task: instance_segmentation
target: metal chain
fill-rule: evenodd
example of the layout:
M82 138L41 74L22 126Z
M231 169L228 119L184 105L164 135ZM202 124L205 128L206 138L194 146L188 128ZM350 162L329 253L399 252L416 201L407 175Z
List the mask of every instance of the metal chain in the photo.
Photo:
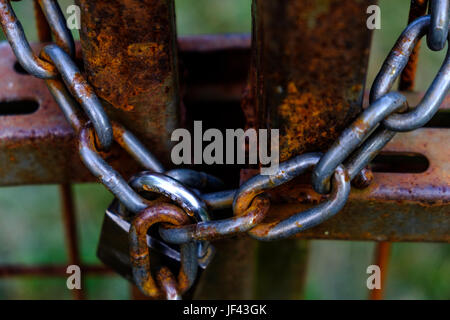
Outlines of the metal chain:
M239 189L202 194L198 190L223 188L223 182L207 174L185 169L179 169L166 172L161 164L132 133L118 123L110 121L99 99L74 62L74 41L56 0L39 0L55 39L55 44L44 46L38 58L33 52L20 23L14 13L9 0L0 0L0 23L19 62L28 73L45 80L50 91L79 138L79 153L85 165L118 199L127 211L135 216L131 234L132 257L143 257L148 249L139 240L138 234L146 231L150 225L159 222L168 222L177 227L160 226L160 234L165 241L182 245L184 258L177 285L174 277L163 267L157 275L158 288L149 272L149 262L147 258L134 261L133 267L136 281L143 291L152 296L164 295L176 299L194 283L198 259L194 244L204 252L206 241L247 232L251 237L266 241L286 238L319 224L338 213L346 203L351 189L350 183L397 133L414 130L423 126L434 116L449 90L450 80L450 68L449 51L441 68L419 105L413 110L406 113L397 113L407 107L406 97L397 92L390 92L395 81L404 69L415 46L423 35L427 34L428 46L433 50L442 50L448 40L449 10L449 0L431 0L430 14L413 21L403 32L384 63L371 89L370 104L324 155L317 153L303 154L281 164L277 173L270 176L258 175L245 182ZM278 222L264 223L270 204L265 192L292 180L313 167L312 186L316 192L327 195L327 200L314 207ZM109 150L114 141L130 154L141 166L151 172L141 172L128 182L103 159L102 155ZM175 206L160 206L142 196L143 192L159 193L167 197L184 210L185 216L180 216ZM221 220L211 220L208 211L232 207L234 215L230 218ZM185 225L191 221L187 216L193 217L196 223Z
M426 124L436 113L449 90L450 80L449 51L440 70L420 103L414 110L404 114L394 113L407 106L406 97L397 92L389 92L394 82L404 69L415 46L420 39L430 28L432 17L426 16L413 21L403 32L382 67L371 89L371 104L340 136L325 155L309 154L298 156L280 165L278 172L271 176L258 175L244 183L236 193L228 192L216 195L205 195L204 200L213 199L221 207L233 202L234 218L218 222L179 227L174 229L159 228L164 240L175 243L182 243L191 239L213 239L219 236L227 236L235 234L235 230L226 227L239 218L239 213L248 208L257 195L287 182L300 175L309 167L314 167L312 178L313 187L318 193L325 194L330 193L330 180L334 176L332 189L328 200L308 210L298 213L283 221L265 224L254 221L245 225L249 231L249 235L259 240L274 240L289 237L323 222L339 212L347 201L350 190L350 183L375 157L394 136L398 132L414 130Z

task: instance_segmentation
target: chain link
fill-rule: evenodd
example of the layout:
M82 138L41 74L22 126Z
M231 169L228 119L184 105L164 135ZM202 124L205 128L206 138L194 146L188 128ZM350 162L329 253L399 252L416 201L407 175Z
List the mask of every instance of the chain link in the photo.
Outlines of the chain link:
M24 69L30 74L42 79L54 79L57 75L57 70L51 64L40 59L34 54L29 43L26 38L25 33L21 24L17 18L12 8L9 0L0 0L0 23L14 53L17 59Z
M67 28L63 14L56 0L38 0L55 37L55 44L45 45L38 58L33 52L22 27L8 0L0 0L0 23L19 62L27 72L46 81L47 86L70 124L78 135L80 156L86 166L116 197L124 207L122 211L130 212L134 217L130 234L130 244L134 278L141 290L151 296L161 296L176 299L192 285L196 276L199 251L206 252L207 241L247 232L253 238L266 241L287 238L323 222L339 212L347 202L351 188L350 183L374 158L387 143L399 132L414 130L424 125L434 116L449 90L450 78L449 50L442 66L422 100L415 109L406 113L397 113L407 106L406 99L401 93L389 91L405 67L413 50L420 38L427 34L428 45L433 51L442 50L448 40L449 0L431 0L430 15L419 18L407 26L388 56L375 80L370 93L370 105L338 139L326 154L310 153L298 156L281 164L277 173L270 176L258 175L245 182L239 189L202 194L200 190L221 190L225 186L220 180L207 174L186 169L167 170L133 134L119 123L110 121L99 99L74 62L75 48L73 37ZM269 199L263 194L271 189L290 181L312 168L312 186L319 194L326 194L326 200L312 208L295 214L283 221L264 222L270 207ZM162 267L157 275L158 286L150 273L148 250L144 236L151 224L167 222L172 226L161 225L159 231L165 241L182 245L182 265L177 282L168 269ZM151 171L138 174L128 182L103 159L114 141L133 157L143 168ZM211 220L208 211L232 207L234 215L230 218L221 220ZM177 205L156 203L145 196L148 192L163 194Z
M188 216L180 209L176 206L164 203L158 203L150 206L137 215L133 220L131 225L129 238L130 240L130 253L132 268L133 279L142 292L151 297L157 297L161 295L160 290L156 284L151 273L149 249L147 243L147 233L149 228L156 223L168 223L172 225L181 225L189 222ZM192 285L196 278L198 267L196 248L193 242L187 242L181 245L181 265L178 277L178 289L182 293L188 290Z
M428 31L427 43L429 48L435 51L439 51L443 49L446 43L448 35L448 30L450 9L449 0L431 0L430 7L431 21L431 25Z

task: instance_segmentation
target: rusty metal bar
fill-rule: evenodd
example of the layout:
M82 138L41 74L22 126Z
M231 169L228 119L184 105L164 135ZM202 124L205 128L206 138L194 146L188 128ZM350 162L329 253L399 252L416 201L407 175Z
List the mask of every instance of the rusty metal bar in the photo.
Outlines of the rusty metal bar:
M72 188L70 184L63 184L59 186L59 190L62 202L62 212L64 225L64 229L66 236L67 249L69 257L69 265L81 265L81 261L78 242L77 230L77 226L75 214L74 200L73 197ZM79 290L73 290L73 295L76 300L84 300L85 296L83 290L83 289ZM84 288L84 286L82 282L82 288Z
M284 161L296 155L311 151L326 150L339 134L356 116L361 110L368 59L371 31L365 26L366 8L375 1L350 1L328 0L318 2L313 0L278 1L264 0L254 0L254 49L257 77L256 89L258 93L256 103L259 116L259 127L280 129L280 161Z
M366 8L371 2L329 0L317 2L300 0L287 1L253 0L253 44L252 65L250 71L250 87L243 105L250 126L280 130L280 161L285 161L294 156L311 151L326 150L342 131L361 110L371 33L364 24ZM308 243L291 240L287 240L282 243L272 244L262 243L258 245L257 280L257 294L259 298L301 298L308 253ZM278 284L274 289L273 281L264 281L270 279L267 274L282 275L288 282L276 277ZM268 264L266 258L270 254L274 261L284 261L284 264ZM293 250L282 250L286 246ZM291 259L295 255L299 259Z
M414 133L400 134L385 150L391 152L424 155L430 163L430 168L424 173L392 173L374 172L374 185L366 190L352 192L350 203L343 212L320 228L303 234L307 238L411 241L449 241L448 218L449 197L445 170L448 148L434 148L447 142L450 137L445 125L445 113L450 107L450 98L443 102L442 111L432 122L437 128L423 128ZM32 100L40 103L40 108L30 115L0 115L0 185L34 184L93 181L92 177L83 166L74 150L76 146L73 133L42 81L26 75L17 73L14 69L15 59L7 44L0 44L0 103L16 101ZM237 46L233 45L236 40L228 41L226 37L180 38L180 59L189 63L184 63L188 77L183 83L187 92L196 92L187 95L189 104L211 101L212 92L225 91L229 85L245 89L245 78L231 76L244 73L239 70L248 64L250 55L247 37ZM291 213L303 208L297 204L321 200L306 187L300 185L286 192L281 199L289 208ZM126 176L138 171L139 167L119 150L110 154L111 164ZM228 58L221 60L219 72L210 72L217 64L201 63L219 52L224 57L229 54ZM404 222L405 214L411 219L420 218L418 228L407 227ZM419 95L411 95L407 98L413 106ZM388 212L392 219L381 219L381 212ZM212 85L204 85L213 75L215 80ZM230 99L235 99L238 105L240 96L236 93ZM230 79L227 83L220 82L221 77ZM359 229L357 225L363 225L365 229ZM196 49L197 42L202 44Z
M8 103L14 104L14 110L0 114L0 162L2 168L0 176L0 185L43 184L94 181L92 175L87 171L77 155L73 150L77 148L73 131L70 127L42 81L23 73L17 64L14 55L6 42L0 44L0 103L4 103L2 110L10 110ZM209 101L213 98L220 101L239 102L245 81L250 53L249 48L249 36L213 36L180 38L180 58L183 62L183 71L188 76L184 80L185 104L189 106ZM108 156L113 167L126 177L136 172L140 169L135 162L122 152L117 147ZM41 45L33 45L36 51L40 51ZM148 127L153 124L153 120L149 119ZM80 49L76 56L80 57ZM129 127L134 132L134 126Z
M370 291L370 300L382 300L385 292L385 288L387 281L388 268L390 257L391 248L392 244L388 242L381 242L377 244L375 255L375 264L380 267L381 275L381 289L374 289Z
M111 117L129 128L133 129L134 134L142 139L144 143L161 162L169 165L171 143L170 138L172 132L180 125L180 115L176 31L175 23L174 0L119 0L115 1L103 0L77 0L77 4L81 7L82 28L80 33L85 69L89 80L98 95L104 102L105 108Z
M23 73L17 65L16 60L5 41L0 46L0 102L2 106L0 113L0 163L2 167L0 174L0 185L44 184L94 181L93 177L84 167L76 152L77 144L73 130L68 124L43 81ZM123 173L129 175L139 169L135 163L117 148L108 155L117 168L119 163L128 163L127 166L122 166ZM42 45L36 45L34 50L39 50Z

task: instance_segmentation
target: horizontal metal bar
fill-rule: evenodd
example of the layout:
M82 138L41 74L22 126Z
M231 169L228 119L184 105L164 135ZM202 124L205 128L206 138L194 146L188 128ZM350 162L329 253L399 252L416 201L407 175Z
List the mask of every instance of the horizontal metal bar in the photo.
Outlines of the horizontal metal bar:
M44 184L94 181L94 177L87 171L75 151L77 147L74 134L49 92L44 81L22 73L8 44L4 41L0 46L0 104L10 103L14 105L14 112L22 109L26 113L30 102L36 102L40 105L36 112L28 114L5 114L4 108L0 108L0 185ZM237 36L217 36L189 37L180 39L181 56L184 73L188 75L183 82L183 91L188 92L184 99L192 102L222 99L239 101L246 80L250 41L247 35ZM114 148L107 156L109 163L127 178L141 169L133 160L118 148ZM33 47L37 52L42 45L34 45ZM149 126L154 121L149 113Z
M450 151L446 145L450 139L450 132L448 128L423 128L410 133L399 134L384 150L390 152L423 155L429 161L430 167L423 173L396 173L376 172L372 185L364 190L352 190L349 202L342 212L325 223L299 235L305 238L393 241L439 241L450 242L450 190L448 162ZM74 151L76 147L73 133L42 81L14 71L15 59L8 45L0 43L0 103L16 101L33 100L40 103L40 108L35 113L23 115L0 115L0 185L34 184L93 181L93 177L85 169ZM179 45L184 77L181 83L185 101L190 103L210 101L234 101L238 103L246 83L250 53L248 37L203 36L199 37L180 38ZM311 191L308 180L294 182L281 188L272 195L273 206L269 216L276 220L293 214L324 199ZM107 155L110 163L126 177L138 170L137 164L117 148ZM421 97L412 95L408 97L411 106ZM441 109L450 110L450 101L447 97Z

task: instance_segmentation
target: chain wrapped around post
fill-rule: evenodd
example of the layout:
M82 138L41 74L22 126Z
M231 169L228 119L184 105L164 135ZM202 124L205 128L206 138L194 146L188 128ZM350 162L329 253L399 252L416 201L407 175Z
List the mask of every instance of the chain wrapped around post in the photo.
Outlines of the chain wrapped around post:
M415 46L423 35L427 35L428 44L431 50L442 50L448 40L449 0L431 0L430 15L419 18L408 25L389 54L374 82L370 95L370 106L361 113L351 126L347 128L325 154L311 153L300 155L280 164L278 172L270 176L258 175L250 179L237 190L220 191L212 193L200 193L206 190L222 190L224 186L220 180L207 174L186 169L166 170L137 137L119 123L110 121L99 99L91 86L83 76L74 61L74 40L66 26L63 14L56 0L39 0L40 4L52 31L56 43L45 46L38 57L33 52L22 27L13 10L9 0L0 0L0 22L18 61L28 73L45 80L50 91L79 138L79 153L85 165L120 201L123 211L129 212L133 218L129 235L130 249L134 280L143 292L150 296L177 299L192 286L196 278L199 259L209 245L207 241L247 232L253 238L266 241L286 238L313 227L337 214L345 205L350 193L350 181L360 173L398 132L410 131L424 126L436 113L449 90L450 80L450 70L449 51L442 66L422 100L414 110L402 113L407 105L405 96L397 92L390 92L395 81L404 69ZM269 200L264 193L301 175L309 169L313 169L312 184L315 191L325 195L326 200L312 208L294 215L283 221L264 222L270 206ZM155 280L152 274L146 238L147 230L155 223L163 223L158 229L164 241L181 245L181 268L177 280L164 265L158 269ZM147 171L139 173L128 182L103 159L115 141ZM232 207L234 216L223 220L212 220L208 211ZM173 204L156 202L145 197L149 193L162 195Z

